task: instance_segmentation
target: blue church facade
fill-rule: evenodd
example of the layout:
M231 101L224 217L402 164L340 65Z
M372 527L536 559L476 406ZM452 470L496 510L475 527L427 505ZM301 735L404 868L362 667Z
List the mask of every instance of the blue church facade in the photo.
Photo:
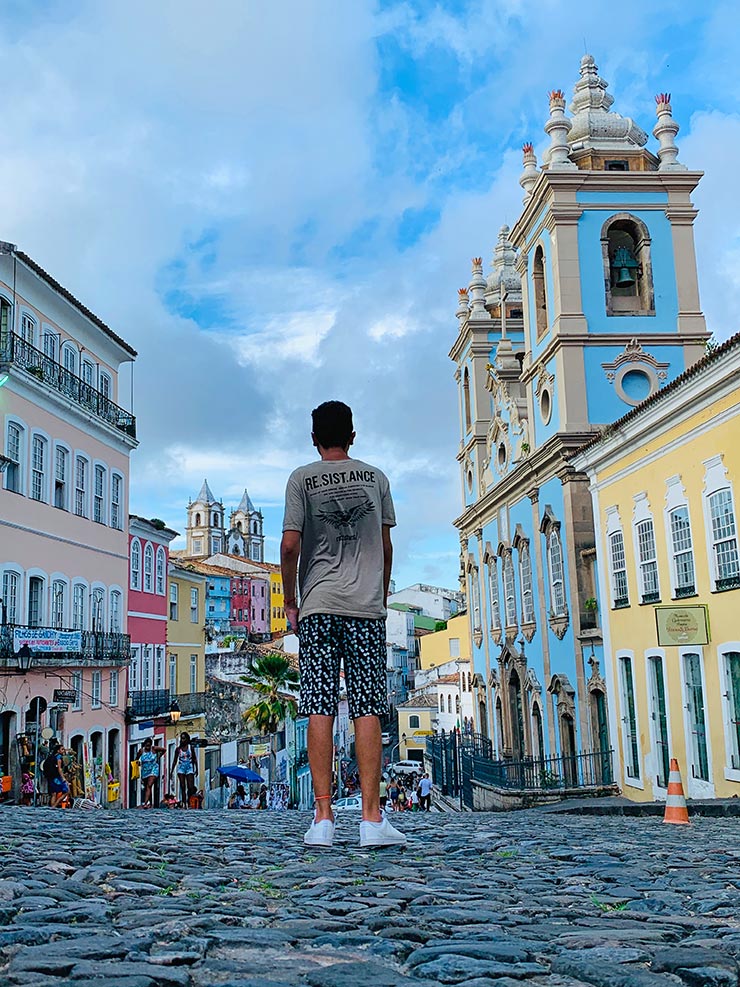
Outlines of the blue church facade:
M455 522L460 534L461 580L466 585L475 671L477 731L489 736L499 757L515 760L610 749L616 726L601 670L603 642L598 613L610 602L598 600L594 522L587 478L575 470L569 460L579 447L704 355L707 335L699 300L693 237L694 208L690 196L702 176L680 164L674 138L678 130L667 94L657 97L657 154L645 148L649 137L632 120L610 110L613 100L591 56L584 56L568 116L562 91L552 91L546 129L551 143L539 168L531 144L524 144L523 209L513 228L501 227L490 275L484 276L480 257L473 260L471 284L459 292L459 333L451 351L459 394L462 513Z

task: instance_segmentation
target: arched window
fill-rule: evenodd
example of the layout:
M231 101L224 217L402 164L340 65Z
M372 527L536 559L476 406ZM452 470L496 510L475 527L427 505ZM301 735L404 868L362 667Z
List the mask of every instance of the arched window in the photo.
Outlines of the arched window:
M201 517L200 513L196 513L195 516L195 526L200 528L201 524Z
M154 552L151 543L146 544L144 554L144 592L148 593L152 593L154 588L153 572L154 568Z
M47 501L48 442L44 437L36 433L32 435L31 460L31 477L30 494L33 499L39 501Z
M52 581L51 592L51 621L53 629L63 629L65 625L65 615L67 588L64 580L56 579Z
M603 226L601 238L607 315L655 315L654 293L650 249L650 236L646 225L638 218L628 213L621 213L611 217Z
M452 698L451 694L448 694L447 699L447 708L448 714L452 714Z
M409 729L419 729L420 725L420 717L414 713L409 716Z
M522 623L531 623L535 620L532 577L532 568L530 551L528 542L525 541L520 544L519 553L520 580L522 609Z
M95 587L92 592L91 603L91 612L92 630L99 632L104 630L105 624L105 598L106 594L104 589L100 587Z
M110 631L116 633L121 631L121 606L122 594L117 590L112 590L110 596Z
M44 581L43 577L37 576L30 576L28 584L28 616L27 623L29 627L40 627L44 619Z
M258 535L258 523L255 521L252 526L252 531L254 535Z
M65 342L62 347L62 363L64 368L68 373L76 376L78 367L78 356L76 348L72 343ZM71 382L65 382L69 384Z
M213 513L213 525L218 527L219 523L219 517L218 513Z
M470 596L472 603L473 629L473 633L481 633L482 629L481 608L479 572L477 567L470 567L470 584L471 592Z
M5 474L5 489L20 494L24 493L24 481L26 446L26 431L19 421L8 421L5 445L5 454L9 462L6 467Z
M440 712L444 713L444 707L445 709L444 702L444 697L441 693L440 696L439 700Z
M514 568L511 550L507 549L504 554L502 571L504 588L505 604L505 611L506 627L512 627L517 625L516 598Z
M549 326L549 319L547 302L544 254L542 245L538 245L534 253L532 278L533 283L536 329L538 338L546 332Z
M21 589L21 578L19 573L7 569L3 574L2 585L2 597L5 623L11 625L23 622L19 619L21 611L20 609L21 603L20 593Z
M466 432L470 430L472 422L471 410L470 387L469 371L467 367L465 367L463 378L463 396L465 423Z
M159 595L165 595L165 568L166 558L164 549L161 545L157 550L156 563L156 593Z
M37 325L35 319L30 315L24 312L21 317L20 335L23 340L31 346L35 346L36 332Z
M79 583L75 583L73 587L72 598L72 628L75 630L86 630L86 600L87 588L85 584Z
M141 586L141 548L138 539L134 539L131 544L130 582L131 589L136 590L140 590Z
M456 713L459 717L461 710L461 702L460 697L458 694L455 698Z
M497 560L495 556L488 559L488 578L489 598L491 617L491 626L492 630L498 630L501 626L499 591L497 569Z
M557 527L551 527L548 539L548 553L552 615L561 616L566 613L564 583L564 571L562 547Z

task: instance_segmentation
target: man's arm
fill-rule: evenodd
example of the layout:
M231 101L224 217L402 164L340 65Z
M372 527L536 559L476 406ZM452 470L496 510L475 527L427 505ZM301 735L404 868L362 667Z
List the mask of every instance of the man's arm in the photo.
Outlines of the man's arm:
M283 533L280 552L284 599L284 606L286 617L293 632L297 631L298 623L298 609L296 593L297 569L301 548L301 531L287 529Z
M383 524L382 529L383 555L384 601L387 602L392 566L393 550L391 538L391 527Z

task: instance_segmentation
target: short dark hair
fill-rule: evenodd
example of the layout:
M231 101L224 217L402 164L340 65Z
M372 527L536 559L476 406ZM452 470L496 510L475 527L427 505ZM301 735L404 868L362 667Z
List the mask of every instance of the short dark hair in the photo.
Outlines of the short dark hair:
M312 429L316 442L325 449L334 448L346 449L350 443L353 431L352 411L349 406L339 401L332 400L323 403L312 411Z

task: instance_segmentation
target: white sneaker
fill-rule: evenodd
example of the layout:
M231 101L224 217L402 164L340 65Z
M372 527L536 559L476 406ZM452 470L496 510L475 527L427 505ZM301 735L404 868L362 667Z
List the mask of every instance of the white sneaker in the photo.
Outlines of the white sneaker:
M335 823L327 819L318 821L314 818L309 828L304 835L304 844L308 846L325 847L332 847L335 829Z
M381 822L364 821L360 822L360 847L402 846L407 844L407 837L398 830L384 817Z

